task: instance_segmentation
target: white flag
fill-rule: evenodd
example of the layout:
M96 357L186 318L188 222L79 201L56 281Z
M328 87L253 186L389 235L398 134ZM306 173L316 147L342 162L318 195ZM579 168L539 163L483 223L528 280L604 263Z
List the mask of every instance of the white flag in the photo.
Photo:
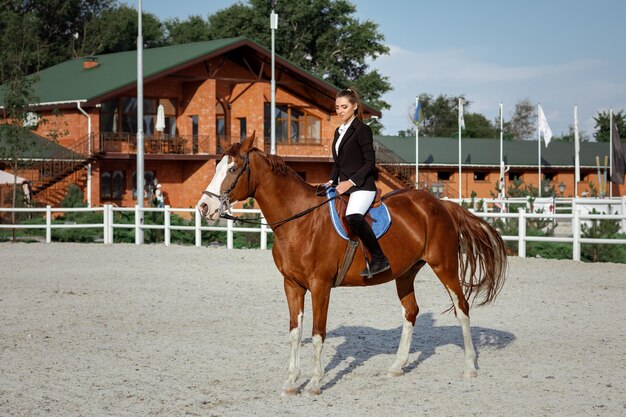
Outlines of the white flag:
M545 142L545 146L548 146L553 135L551 128L549 126L541 105L538 105L539 117L538 123L539 127L539 132L541 138L542 135Z
M579 122L577 112L577 106L574 107L574 128L575 150L575 182L581 182L580 175L580 160L579 156L580 150L579 125Z
M463 112L463 99L461 98L459 98L459 112L458 123L460 127L460 128L465 129L464 119Z

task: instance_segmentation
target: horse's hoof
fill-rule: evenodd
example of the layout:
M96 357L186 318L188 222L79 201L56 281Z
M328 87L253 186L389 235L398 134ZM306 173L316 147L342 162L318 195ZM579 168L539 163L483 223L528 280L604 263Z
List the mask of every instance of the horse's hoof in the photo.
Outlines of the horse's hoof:
M292 397L297 395L298 393L298 391L296 387L294 386L288 386L290 387L285 387L282 389L281 396L284 397Z
M387 375L389 377L399 377L403 375L404 373L402 369L394 368L390 368L387 372L386 376Z
M308 386L305 390L304 394L311 397L321 395L321 389L317 386Z
M474 378L478 376L478 373L476 369L469 369L464 372L464 377L467 378Z

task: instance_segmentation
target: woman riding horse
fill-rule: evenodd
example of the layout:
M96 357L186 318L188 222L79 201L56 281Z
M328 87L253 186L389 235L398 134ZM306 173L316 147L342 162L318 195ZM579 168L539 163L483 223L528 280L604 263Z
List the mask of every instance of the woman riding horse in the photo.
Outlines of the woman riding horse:
M292 395L298 392L300 372L300 355L305 297L307 290L311 292L313 318L312 339L314 350L314 372L305 392L319 395L324 372L321 356L326 330L330 293L340 269L347 242L334 232L326 198L316 195L316 187L305 182L276 155L268 155L254 147L254 135L228 149L216 168L215 174L196 206L204 218L211 220L226 216L231 203L254 197L275 235L272 253L277 267L283 277L288 306L291 347L288 378L283 387L282 395ZM476 356L471 335L468 298L483 295L481 305L494 300L504 281L507 261L504 243L495 229L457 204L439 200L426 191L406 189L385 196L384 201L393 219L390 228L379 240L390 261L391 268L369 280L359 274L366 264L362 258L355 257L340 286L366 286L395 281L403 316L402 332L396 359L388 371L389 375L401 375L403 366L407 363L413 330L419 309L415 299L414 280L420 269L428 263L448 292L456 315L461 325L465 350L466 376L476 376Z

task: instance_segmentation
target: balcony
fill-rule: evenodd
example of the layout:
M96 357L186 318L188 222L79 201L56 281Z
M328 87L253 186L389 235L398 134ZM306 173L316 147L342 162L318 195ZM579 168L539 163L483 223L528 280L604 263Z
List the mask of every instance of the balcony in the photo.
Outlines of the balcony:
M161 135L157 136L144 136L144 154L153 155L207 155L216 152L211 152L210 140L210 136L206 135L200 135L196 136L188 135L180 135L173 137L166 135ZM112 153L137 154L137 139L135 133L125 133L105 132L100 134L100 150L104 153Z

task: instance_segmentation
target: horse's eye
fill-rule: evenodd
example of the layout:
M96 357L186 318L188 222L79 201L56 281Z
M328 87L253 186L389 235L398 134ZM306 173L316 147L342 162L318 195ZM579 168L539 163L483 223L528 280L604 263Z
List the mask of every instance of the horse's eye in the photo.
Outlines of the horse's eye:
M234 166L230 168L229 167L229 172L233 173L234 171L235 173L235 167Z

